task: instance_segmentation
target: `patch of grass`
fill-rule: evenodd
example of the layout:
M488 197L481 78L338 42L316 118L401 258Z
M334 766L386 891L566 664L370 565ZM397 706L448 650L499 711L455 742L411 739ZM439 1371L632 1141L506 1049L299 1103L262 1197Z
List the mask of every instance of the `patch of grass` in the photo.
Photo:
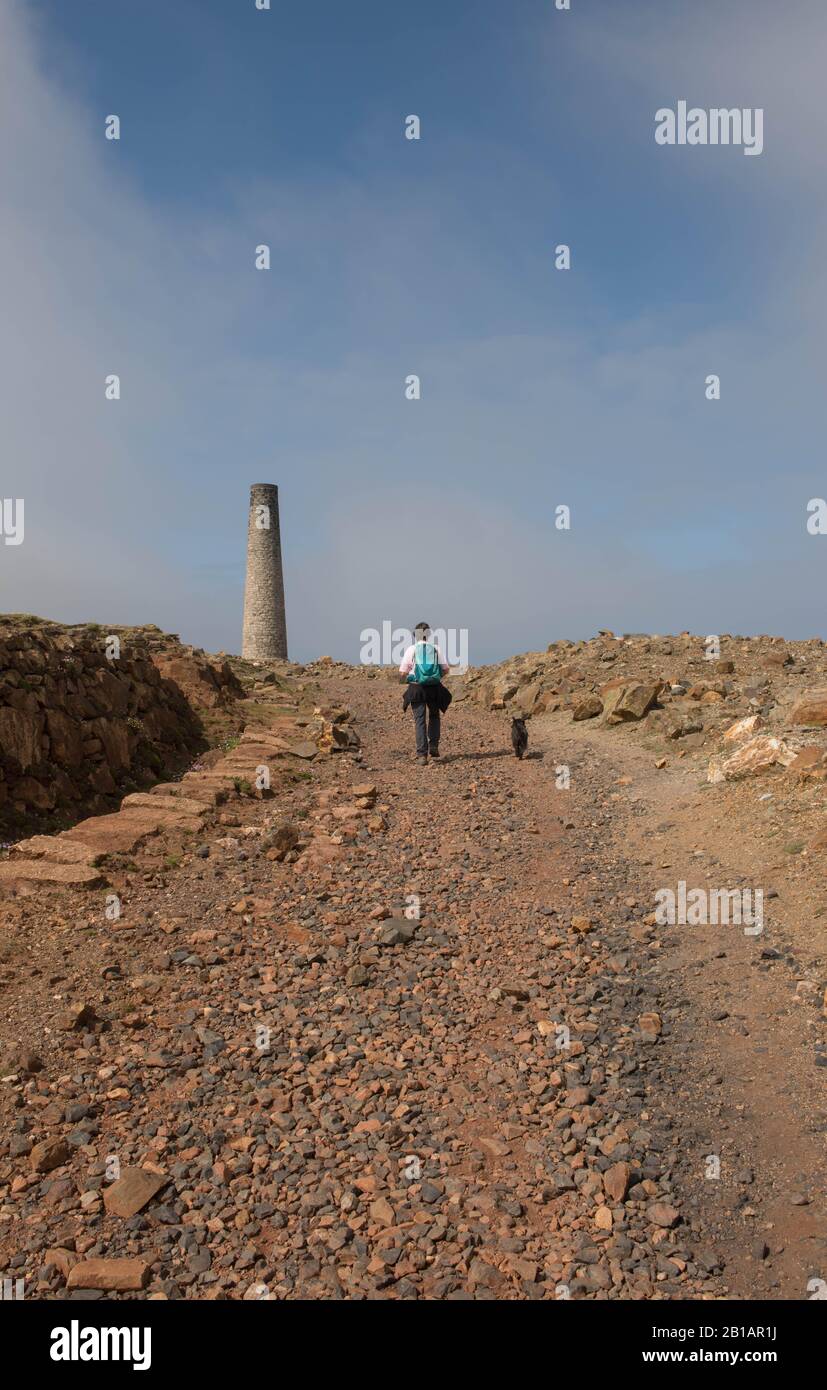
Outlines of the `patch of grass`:
M788 854L799 854L805 847L803 841L794 841L784 845L784 852Z
M177 854L169 854L164 857L164 867L171 869L179 867L182 861L182 856Z

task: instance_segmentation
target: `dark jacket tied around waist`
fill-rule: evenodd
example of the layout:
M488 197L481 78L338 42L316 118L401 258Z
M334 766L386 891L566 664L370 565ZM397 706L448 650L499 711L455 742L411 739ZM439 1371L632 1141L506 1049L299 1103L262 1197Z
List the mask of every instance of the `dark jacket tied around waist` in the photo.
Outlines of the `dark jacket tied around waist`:
M441 683L436 683L425 685L410 681L405 687L403 695L403 711L407 711L409 706L417 706L425 703L429 710L436 710L443 715L452 701L452 693Z

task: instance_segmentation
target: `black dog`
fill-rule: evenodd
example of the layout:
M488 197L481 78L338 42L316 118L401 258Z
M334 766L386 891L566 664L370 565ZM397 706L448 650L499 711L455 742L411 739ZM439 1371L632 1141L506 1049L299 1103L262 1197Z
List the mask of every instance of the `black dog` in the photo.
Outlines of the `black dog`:
M511 739L513 748L517 758L521 760L527 748L528 742L528 736L525 722L523 718L513 717L511 728Z

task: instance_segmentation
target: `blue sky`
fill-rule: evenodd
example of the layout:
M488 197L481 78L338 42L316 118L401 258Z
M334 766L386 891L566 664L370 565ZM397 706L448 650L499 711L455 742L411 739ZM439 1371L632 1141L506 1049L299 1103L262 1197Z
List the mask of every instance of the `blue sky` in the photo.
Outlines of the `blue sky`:
M570 13L545 0L423 0L415 6L275 0L269 13L247 0L5 0L0 8L0 155L9 173L0 192L0 287L11 312L0 355L7 400L2 494L26 498L26 543L0 550L0 606L68 620L153 621L211 649L239 649L247 486L262 480L280 484L291 654L357 658L362 627L430 621L469 629L471 660L482 661L608 628L822 634L823 538L806 534L806 501L825 494L823 368L825 155L820 99L827 17L817 1L573 0ZM695 105L764 108L765 153L749 159L737 148L661 148L654 143L654 111L684 98ZM572 245L573 270L554 270L556 243ZM122 400L104 401L103 377L121 374ZM272 270L254 271L254 246L271 245ZM120 115L122 140L103 140L104 117ZM404 400L404 378L421 375L422 401ZM572 531L554 530L557 504L572 507ZM402 138L409 112L423 121L419 143ZM723 399L707 402L703 382L720 373Z
M675 299L675 247L692 248L680 270L680 291L701 313L718 312L723 296L735 311L749 312L751 285L746 269L723 254L720 232L683 178L652 158L650 102L626 84L619 91L639 125L638 140L619 161L611 141L599 138L616 120L617 86L603 85L584 69L579 11L555 14L551 1L430 0L408 7L367 0L350 5L274 3L273 12L259 14L249 0L80 0L72 5L34 0L35 11L49 26L43 34L48 72L69 83L88 109L91 136L101 107L117 109L131 128L119 154L137 189L157 206L222 214L241 190L263 180L292 181L308 189L348 179L375 190L430 195L435 186L468 199L481 253L495 278L484 303L462 303L462 331L502 330L502 309L510 303L517 327L546 327L545 303L537 297L537 278L547 263L550 227L561 217L589 274L589 290L620 316ZM656 32L665 6L657 0L623 6L631 34ZM602 22L615 30L618 5L611 0L580 0L595 38ZM400 114L421 110L427 133L422 143L400 147ZM747 199L728 208L728 241L749 225L755 209ZM579 313L580 298L563 306ZM554 285L555 302L566 288Z

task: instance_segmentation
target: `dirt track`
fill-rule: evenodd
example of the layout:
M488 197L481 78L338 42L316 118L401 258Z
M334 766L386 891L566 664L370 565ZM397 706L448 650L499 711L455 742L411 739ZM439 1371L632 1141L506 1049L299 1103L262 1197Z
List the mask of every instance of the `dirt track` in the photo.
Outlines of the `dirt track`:
M4 942L3 1043L39 1052L44 1071L3 1086L3 1118L18 1126L0 1161L2 1265L27 1279L28 1297L60 1297L74 1260L125 1257L146 1264L145 1291L156 1296L314 1298L807 1298L807 1279L827 1276L823 1212L825 1115L811 1014L793 999L796 974L785 964L783 903L759 939L734 929L647 926L656 888L711 871L716 885L749 873L748 848L714 831L694 774L680 766L655 772L647 753L552 715L532 720L530 758L519 764L509 752L506 720L457 702L446 717L442 762L415 767L411 718L402 718L398 687L360 677L329 684L325 697L351 705L364 746L360 766L343 753L315 761L308 789L240 807L237 826L216 825L171 870L139 858L122 885L126 913L116 932L78 895L37 893L12 903ZM124 1220L103 1208L107 1155L125 1167L153 1164L170 1183L138 1213ZM291 816L309 842L312 826L333 832L328 855L279 864L266 857L258 830ZM82 1034L54 1032L54 1016L76 998L92 1001L102 1022ZM70 1157L47 1174L32 1172L28 1145L64 1136ZM385 829L370 831L348 788L375 782ZM571 788L558 791L556 768L570 767ZM720 1158L720 1178L707 1177L709 1156ZM259 1027L270 1028L268 1050L256 1046ZM418 897L420 921L401 914Z

